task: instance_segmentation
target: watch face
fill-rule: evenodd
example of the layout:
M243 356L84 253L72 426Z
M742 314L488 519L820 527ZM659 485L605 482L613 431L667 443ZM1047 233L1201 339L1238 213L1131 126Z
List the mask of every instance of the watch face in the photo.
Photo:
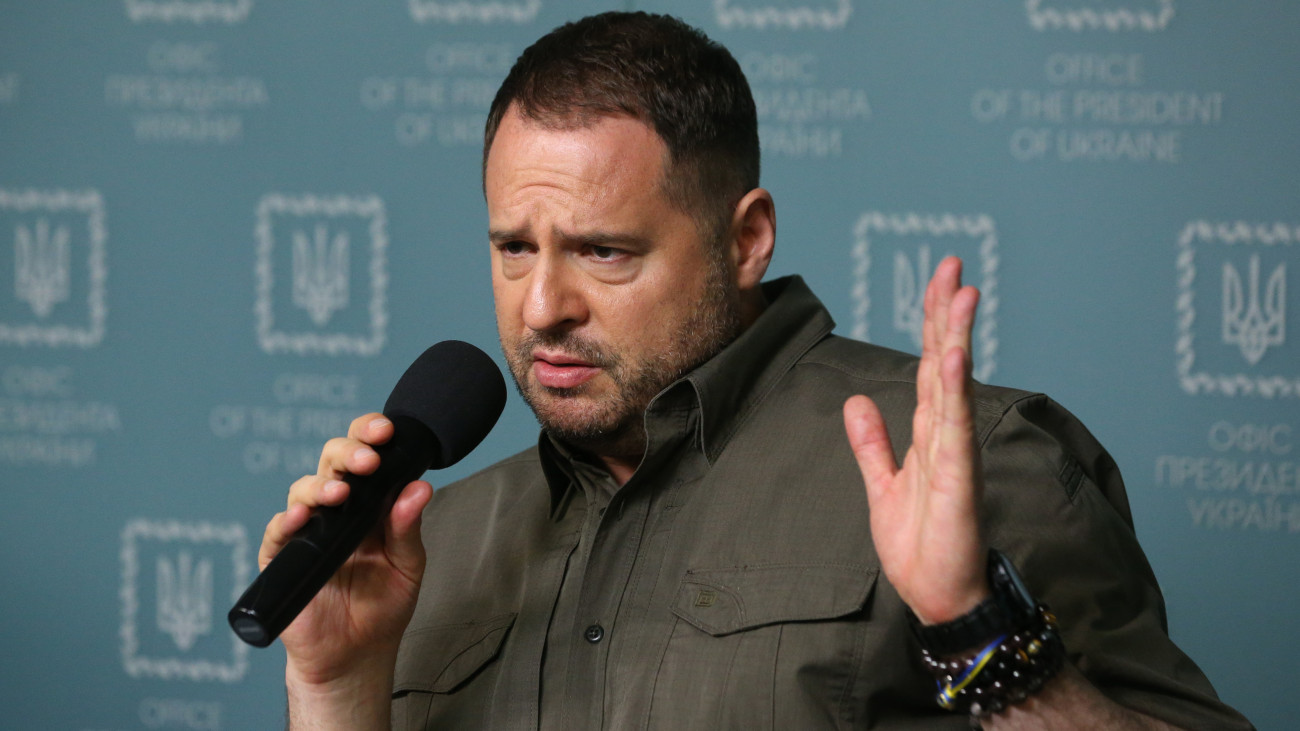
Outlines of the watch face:
M995 549L991 552L994 564L992 573L995 581L1004 584L1007 590L1007 598L1015 604L1015 609L1031 615L1036 609L1036 602L1015 567L1007 557Z

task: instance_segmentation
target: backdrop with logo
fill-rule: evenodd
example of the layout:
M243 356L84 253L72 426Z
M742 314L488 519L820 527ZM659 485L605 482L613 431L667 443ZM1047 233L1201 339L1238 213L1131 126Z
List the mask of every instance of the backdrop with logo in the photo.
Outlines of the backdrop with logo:
M1300 536L1300 339L1294 335L1300 264L1300 148L1293 139L1300 112L1300 4L1159 0L672 0L614 3L591 0L115 0L95 3L49 0L0 7L0 549L5 557L0 595L0 727L22 729L240 729L276 727L283 717L283 651L247 649L225 626L224 611L253 576L261 531L295 477L314 470L319 447L358 414L379 407L397 376L428 343L455 337L478 344L498 359L479 173L482 118L499 82L522 47L562 21L611 7L676 13L730 47L749 75L760 113L765 183L777 199L781 228L773 274L802 273L831 309L843 334L915 351L922 282L944 254L960 254L985 295L975 345L979 378L1050 393L1085 420L1125 470L1138 531L1167 595L1171 634L1200 663L1224 697L1264 728L1285 728L1296 714ZM535 421L513 392L501 425L468 460L431 478L442 484L524 447L535 438Z

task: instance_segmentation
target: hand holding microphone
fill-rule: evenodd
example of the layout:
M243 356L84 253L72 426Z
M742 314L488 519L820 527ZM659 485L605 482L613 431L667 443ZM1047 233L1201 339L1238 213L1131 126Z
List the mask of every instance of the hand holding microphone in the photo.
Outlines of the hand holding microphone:
M301 478L291 487L288 510L277 515L266 528L260 559L264 570L229 612L230 625L242 639L257 646L268 646L301 612L304 619L283 636L292 660L295 652L305 658L308 673L327 675L349 662L348 656L375 644L374 651L392 652L413 610L425 561L419 534L419 514L431 496L431 486L416 479L426 470L450 466L470 452L491 431L505 403L505 386L499 370L487 355L470 345L449 340L429 348L402 376L385 406L383 417L374 414L354 420L347 438L331 440L324 449L318 474Z

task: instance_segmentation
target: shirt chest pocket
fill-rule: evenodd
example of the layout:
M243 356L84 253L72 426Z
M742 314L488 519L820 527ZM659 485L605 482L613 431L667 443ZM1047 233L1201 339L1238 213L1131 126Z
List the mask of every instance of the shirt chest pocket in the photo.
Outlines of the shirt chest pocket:
M677 617L657 674L650 724L652 728L833 728L844 714L842 706L850 702L863 645L863 610L876 584L877 567L814 564L753 566L687 571L680 581L671 612Z
M503 643L516 618L514 613L493 616L480 621L424 627L410 627L402 641L395 668L393 695L393 727L398 728L423 728L426 724L442 717L450 708L449 695L462 693L481 694L486 698L491 691L490 683L468 683L499 655ZM455 703L455 708L465 709L482 708L488 704Z

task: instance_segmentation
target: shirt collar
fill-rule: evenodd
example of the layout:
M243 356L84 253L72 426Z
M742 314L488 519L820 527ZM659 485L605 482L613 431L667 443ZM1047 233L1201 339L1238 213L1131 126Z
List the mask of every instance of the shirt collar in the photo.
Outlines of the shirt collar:
M658 444L670 442L654 432L664 421L657 416L665 412L680 412L684 406L698 410L699 418L689 420L697 426L694 442L712 465L748 415L806 352L833 330L835 321L801 278L795 275L763 283L762 290L768 305L752 325L718 354L663 390L647 408L646 423L651 451ZM551 493L553 510L559 505L566 492L578 484L571 451L543 431L539 437L539 454Z
M790 276L764 283L763 293L769 304L756 321L725 349L682 379L694 385L702 414L700 444L710 465L716 460L741 424L777 383L813 346L831 332L835 324L830 314L799 276Z

